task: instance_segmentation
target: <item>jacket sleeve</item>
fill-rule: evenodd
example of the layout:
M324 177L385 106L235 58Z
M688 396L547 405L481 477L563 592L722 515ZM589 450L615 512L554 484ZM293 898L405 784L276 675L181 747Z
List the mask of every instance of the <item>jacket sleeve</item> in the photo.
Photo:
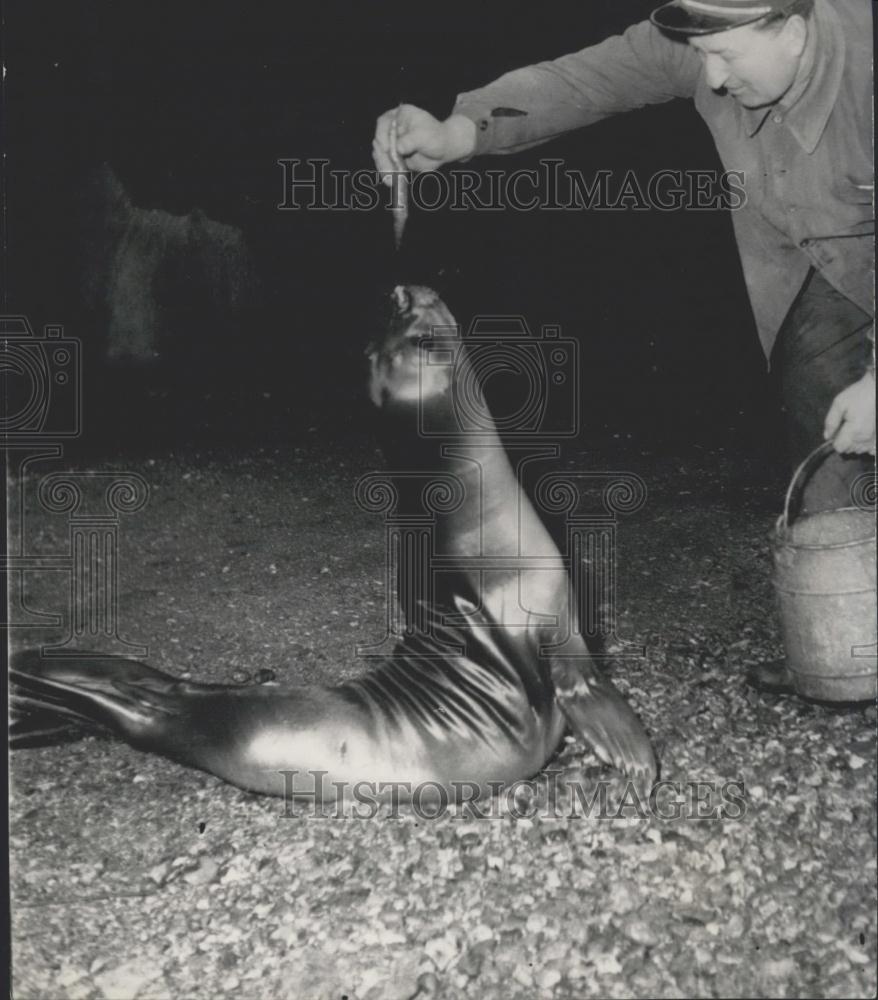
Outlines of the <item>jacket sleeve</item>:
M476 123L477 139L474 154L518 152L609 116L678 97L692 97L700 71L700 57L683 41L672 40L647 21L630 26L623 34L557 59L510 72L483 88L459 95L452 113L464 114Z

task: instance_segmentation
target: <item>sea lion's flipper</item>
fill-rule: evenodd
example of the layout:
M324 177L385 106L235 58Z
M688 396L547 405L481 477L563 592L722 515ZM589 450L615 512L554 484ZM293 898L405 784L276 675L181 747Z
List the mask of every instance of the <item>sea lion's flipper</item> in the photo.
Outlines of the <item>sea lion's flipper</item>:
M557 702L574 733L584 739L595 751L601 759L619 769L649 790L657 777L657 765L650 741L639 719L610 681L598 672L592 664L578 659L553 660L552 674Z
M88 734L89 727L76 718L66 716L66 712L60 715L55 709L48 710L33 703L27 703L14 695L11 705L8 736L10 747L14 749L32 748L57 745L76 741Z
M137 661L114 658L42 659L38 650L30 650L14 658L9 674L11 715L10 745L15 748L67 741L97 729L109 729L132 741L162 715L176 714L180 700L173 695L180 682Z

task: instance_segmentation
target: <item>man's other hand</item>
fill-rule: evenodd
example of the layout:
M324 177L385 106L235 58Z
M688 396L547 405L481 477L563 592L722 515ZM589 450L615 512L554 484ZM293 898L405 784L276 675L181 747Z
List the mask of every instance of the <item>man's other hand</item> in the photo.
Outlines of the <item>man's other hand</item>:
M876 453L876 419L875 380L874 373L868 372L859 380L837 394L827 414L824 426L824 437L828 439L832 438L835 450L841 454L850 453Z

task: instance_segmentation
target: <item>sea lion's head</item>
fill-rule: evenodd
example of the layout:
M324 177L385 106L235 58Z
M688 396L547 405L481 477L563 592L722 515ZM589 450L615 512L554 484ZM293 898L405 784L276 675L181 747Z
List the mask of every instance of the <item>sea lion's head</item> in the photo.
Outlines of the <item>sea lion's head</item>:
M370 345L366 352L371 366L369 391L373 403L380 408L415 405L432 405L450 394L453 365L442 363L442 354L435 351L435 345L443 336L456 336L457 328L454 318L440 297L430 288L414 285L398 285L391 294L391 314L386 334L382 341Z

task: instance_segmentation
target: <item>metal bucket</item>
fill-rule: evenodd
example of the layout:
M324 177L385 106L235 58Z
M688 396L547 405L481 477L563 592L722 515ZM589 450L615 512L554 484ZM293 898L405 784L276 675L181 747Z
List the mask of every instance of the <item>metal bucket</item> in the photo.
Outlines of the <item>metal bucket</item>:
M789 673L798 693L806 697L830 701L853 701L875 699L878 694L878 664L876 588L876 534L874 513L854 507L818 512L790 521L790 499L833 447L828 441L813 451L796 470L787 491L783 513L778 519L771 539L774 565L774 581Z

